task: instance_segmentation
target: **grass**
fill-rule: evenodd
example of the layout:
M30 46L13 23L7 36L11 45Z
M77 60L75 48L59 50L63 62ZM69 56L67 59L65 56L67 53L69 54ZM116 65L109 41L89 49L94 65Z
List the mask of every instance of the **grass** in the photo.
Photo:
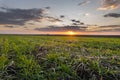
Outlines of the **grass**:
M0 80L119 80L120 78L120 38L107 38L103 37L99 38L95 37L85 37L65 36L25 36L5 35L0 35Z

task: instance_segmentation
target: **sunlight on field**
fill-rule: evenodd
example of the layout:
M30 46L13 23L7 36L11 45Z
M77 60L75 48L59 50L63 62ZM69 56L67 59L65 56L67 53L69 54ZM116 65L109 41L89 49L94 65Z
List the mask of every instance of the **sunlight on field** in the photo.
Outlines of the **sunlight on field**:
M24 35L20 36L10 35L0 35L0 80L115 80L113 79L119 80L120 68L120 38L116 38L88 37L82 37L76 36L78 37L72 36L37 36L39 35L34 36L30 36ZM71 35L75 35L75 32L67 32L67 34Z

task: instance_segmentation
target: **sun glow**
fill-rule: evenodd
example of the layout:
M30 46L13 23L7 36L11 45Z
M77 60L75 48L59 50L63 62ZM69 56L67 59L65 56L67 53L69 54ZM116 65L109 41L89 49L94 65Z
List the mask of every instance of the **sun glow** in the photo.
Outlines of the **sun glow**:
M65 34L70 35L75 35L76 33L72 31L69 31Z

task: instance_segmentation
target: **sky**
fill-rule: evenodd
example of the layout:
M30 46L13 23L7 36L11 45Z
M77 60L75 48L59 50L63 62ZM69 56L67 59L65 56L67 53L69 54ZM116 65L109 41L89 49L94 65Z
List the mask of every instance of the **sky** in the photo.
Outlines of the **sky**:
M65 33L71 31L77 34L94 35L120 35L120 0L0 0L0 34L67 34Z

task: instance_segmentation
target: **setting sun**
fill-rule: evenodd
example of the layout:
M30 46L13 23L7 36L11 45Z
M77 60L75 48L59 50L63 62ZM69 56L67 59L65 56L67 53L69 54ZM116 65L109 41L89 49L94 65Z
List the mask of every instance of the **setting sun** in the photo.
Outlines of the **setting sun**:
M68 31L67 34L68 35L75 35L76 33L72 31Z

